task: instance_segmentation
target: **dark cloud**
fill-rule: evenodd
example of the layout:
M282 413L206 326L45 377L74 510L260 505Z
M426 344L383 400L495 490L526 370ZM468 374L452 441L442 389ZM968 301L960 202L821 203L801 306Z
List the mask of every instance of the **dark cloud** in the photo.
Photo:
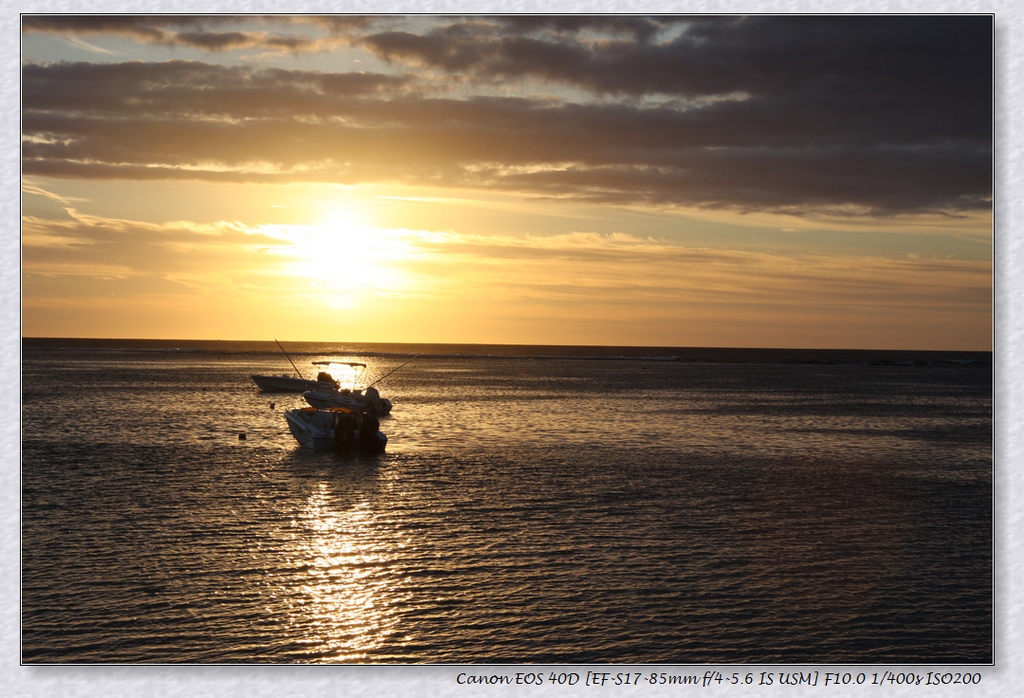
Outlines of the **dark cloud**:
M287 28L290 23L287 18L278 19L255 16L210 15L206 16L168 15L25 15L22 19L22 32L27 33L47 33L66 36L114 35L168 47L187 47L210 53L228 52L243 49L264 49L303 52L321 50L322 42L305 37L267 32L265 26ZM363 26L366 22L354 22L350 24L337 23L326 27L335 31ZM233 27L226 31L220 28ZM248 29L234 29L240 26Z
M330 104L335 98L392 94L407 88L409 80L399 76L365 73L323 73L314 71L256 70L244 66L228 67L192 61L170 61L159 63L134 62L114 64L66 63L24 66L22 73L23 106L26 115L37 113L91 115L96 118L177 118L191 116L237 118L253 118L270 115L303 117L338 113Z
M914 16L667 18L563 18L543 16L456 20L417 34L408 31L367 34L361 40L385 58L420 61L448 69L468 67L481 77L530 75L582 85L595 90L640 94L652 91L685 94L715 94L744 90L757 94L838 77L868 86L875 79L913 89L907 79L946 80L975 75L977 70L990 70L992 20L986 16ZM515 54L525 44L561 58L552 65ZM453 56L474 56L475 62L451 61ZM661 41L649 40L658 32L667 32ZM575 61L561 59L570 54Z
M660 16L647 17L635 16L591 15L508 15L492 18L493 22L504 30L517 32L532 33L547 31L559 34L590 34L628 36L638 41L647 41L660 32L683 21L702 21L698 18L688 20L684 17Z
M392 181L486 187L612 203L698 206L800 213L815 211L864 215L988 209L992 190L992 24L988 16L684 18L513 16L438 19L419 31L372 31L360 44L406 69L399 74L264 70L192 62L24 65L23 70L23 161L26 174L81 177L182 177L237 181ZM567 86L599 96L594 100L487 96L485 89L510 80ZM211 25L188 18L176 18L176 41L208 42L208 51L242 44L248 34L210 31ZM117 18L76 18L93 31L135 31L157 40L171 21L152 18L120 25ZM371 30L381 24L356 17L297 19L331 24L335 32ZM44 18L31 24L33 31L68 31L75 18ZM458 96L441 94L435 70L460 79ZM416 66L428 66L431 76L418 76Z
M175 37L177 42L195 48L209 52L226 51L253 45L252 36L242 32L179 32Z

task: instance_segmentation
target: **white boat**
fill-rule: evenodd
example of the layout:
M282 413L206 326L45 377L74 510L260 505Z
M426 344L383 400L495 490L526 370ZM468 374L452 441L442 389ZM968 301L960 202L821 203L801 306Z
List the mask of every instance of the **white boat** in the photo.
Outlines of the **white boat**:
M263 392L302 392L310 390L332 390L340 387L340 383L329 371L321 370L315 380L304 378L291 358L280 343L275 338L275 341L295 371L294 375L283 374L279 375L250 375L253 381ZM331 362L313 362L314 365L330 365Z
M298 409L286 410L284 414L291 433L301 446L318 450L334 450L338 452L381 453L385 450L388 437L379 430L379 421L371 415L364 415L352 410L340 407L325 409L308 407Z
M304 392L303 397L309 405L319 408L342 407L353 410L362 414L367 413L379 418L390 414L392 404L390 400L381 398L379 392L372 384L363 389L357 388L357 382L366 368L365 364L357 362L338 362L322 361L314 364L326 367L330 375L338 381L335 385L318 387Z
M286 375L252 375L251 378L261 391L268 392L302 392L312 390L330 390L338 387L339 383L324 371L320 375L325 380L315 380Z
M320 408L343 407L361 413L369 414L379 418L390 414L392 407L391 401L385 398L381 398L376 388L371 386L362 391L355 389L322 389L311 390L303 393L303 397L309 405Z

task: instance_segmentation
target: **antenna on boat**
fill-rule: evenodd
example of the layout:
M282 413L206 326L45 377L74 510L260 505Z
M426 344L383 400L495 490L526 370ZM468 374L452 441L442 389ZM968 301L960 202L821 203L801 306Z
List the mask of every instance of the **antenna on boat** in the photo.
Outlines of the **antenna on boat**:
M295 365L294 363L279 341L275 338L274 340L291 364L293 368L296 372L300 378L304 379L303 375Z
M390 371L366 386L364 387L367 389L372 386L381 381L385 378L393 374L406 365L410 363L417 358L423 355L421 354L417 354L405 362Z

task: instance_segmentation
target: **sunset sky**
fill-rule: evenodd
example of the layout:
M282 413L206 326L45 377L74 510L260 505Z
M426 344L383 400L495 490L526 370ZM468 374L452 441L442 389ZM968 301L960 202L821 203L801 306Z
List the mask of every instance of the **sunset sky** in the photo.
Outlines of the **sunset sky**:
M22 336L406 342L988 350L992 348L993 20L991 16L418 16L22 16Z

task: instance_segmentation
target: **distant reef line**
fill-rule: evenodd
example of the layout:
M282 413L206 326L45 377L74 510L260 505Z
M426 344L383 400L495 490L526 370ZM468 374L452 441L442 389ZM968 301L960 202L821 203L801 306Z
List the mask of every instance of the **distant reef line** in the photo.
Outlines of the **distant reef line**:
M343 342L281 341L288 355L323 358L338 357L380 357L436 359L497 359L659 361L714 363L861 364L906 366L919 365L991 365L992 351L847 349L610 346L576 345L452 344ZM231 354L280 354L281 350L274 340L218 340L47 338L23 337L22 350L61 350L135 352Z

